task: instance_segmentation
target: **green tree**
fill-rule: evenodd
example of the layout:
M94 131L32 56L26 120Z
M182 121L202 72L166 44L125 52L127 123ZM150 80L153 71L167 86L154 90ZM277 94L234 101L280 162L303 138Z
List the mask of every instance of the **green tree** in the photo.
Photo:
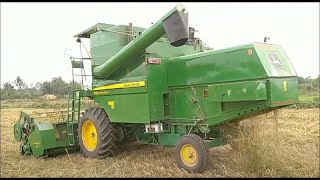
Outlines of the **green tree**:
M70 85L64 81L61 77L55 77L50 81L46 81L39 85L40 84L35 85L40 87L40 91L44 94L53 94L61 97L67 95L69 90L70 90Z
M27 89L28 88L26 84L27 83L24 83L22 79L21 79L19 75L14 82L15 84L18 88L19 89Z
M66 82L65 83L61 77L57 77L53 78L51 82L53 94L60 96L63 96L67 94L68 92L68 84Z
M14 87L11 82L6 82L3 86L3 88L1 90L1 99L10 99L14 98L15 94L17 93L15 93L16 89L15 91Z
M43 82L40 86L40 91L44 94L52 94L53 92L53 90L52 85L50 81L47 81Z
M14 86L9 82L6 82L3 86L3 90L11 91L14 90Z

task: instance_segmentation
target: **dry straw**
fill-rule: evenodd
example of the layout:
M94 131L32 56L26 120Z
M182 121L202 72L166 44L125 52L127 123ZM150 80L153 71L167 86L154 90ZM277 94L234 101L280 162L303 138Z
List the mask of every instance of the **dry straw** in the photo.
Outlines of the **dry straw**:
M101 160L86 158L81 153L62 155L46 159L29 156L21 156L19 150L19 143L14 141L13 128L14 123L18 120L20 111L27 109L11 108L9 109L1 109L1 177L319 177L319 109L283 109L279 111L276 118L272 112L244 119L234 126L235 123L230 123L224 129L229 136L231 146L228 145L211 149L207 170L202 174L190 174L183 170L177 167L174 157L174 148L167 148L149 145L127 144L120 147L116 156ZM54 109L31 109L27 112L34 111L51 111Z

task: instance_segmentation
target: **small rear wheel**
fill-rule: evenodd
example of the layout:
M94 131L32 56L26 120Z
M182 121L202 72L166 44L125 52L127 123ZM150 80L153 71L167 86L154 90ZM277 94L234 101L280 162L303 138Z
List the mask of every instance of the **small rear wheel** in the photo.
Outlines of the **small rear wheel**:
M188 134L183 136L179 139L179 140L175 148L175 157L179 168L182 168L189 172L198 173L200 173L204 171L206 166L209 149L207 145L203 139L199 136L194 134Z

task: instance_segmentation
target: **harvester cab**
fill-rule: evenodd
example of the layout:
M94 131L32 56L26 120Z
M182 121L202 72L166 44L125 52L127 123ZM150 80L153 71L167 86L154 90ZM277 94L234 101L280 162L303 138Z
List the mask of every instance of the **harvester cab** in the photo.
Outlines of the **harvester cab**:
M74 150L80 150L85 156L95 158L104 158L117 153L117 144L128 142L132 137L140 143L175 147L175 156L178 166L190 172L201 172L205 170L209 148L226 144L226 140L217 127L224 123L237 120L244 116L252 114L285 107L298 102L298 91L297 76L282 46L263 43L254 43L218 50L214 50L202 44L202 41L194 36L195 29L188 25L188 12L185 6L179 4L148 28L136 27L131 24L127 25L118 25L99 23L75 35L76 38L90 38L90 56L87 60L91 63L91 70L92 86L90 90L76 89L70 93L70 104L67 109L68 115L63 122L55 123L40 123L36 118L23 113L15 128L15 138L22 143L21 153L42 156L55 152L62 152L66 149ZM97 104L93 107L82 107L80 100L84 97L90 97ZM83 57L78 60L72 59L72 68L82 68ZM33 128L24 134L24 123L31 123Z

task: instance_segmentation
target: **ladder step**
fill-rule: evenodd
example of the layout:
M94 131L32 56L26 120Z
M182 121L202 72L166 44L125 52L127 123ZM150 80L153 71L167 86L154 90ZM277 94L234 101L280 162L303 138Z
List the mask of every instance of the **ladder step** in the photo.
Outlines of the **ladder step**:
M74 129L75 127L73 126L75 121L76 122L79 121L79 114L81 111L80 105L82 93L82 90L80 89L74 89L71 91L69 91L68 98L68 116L67 122L68 141L70 146L75 145L75 139Z

